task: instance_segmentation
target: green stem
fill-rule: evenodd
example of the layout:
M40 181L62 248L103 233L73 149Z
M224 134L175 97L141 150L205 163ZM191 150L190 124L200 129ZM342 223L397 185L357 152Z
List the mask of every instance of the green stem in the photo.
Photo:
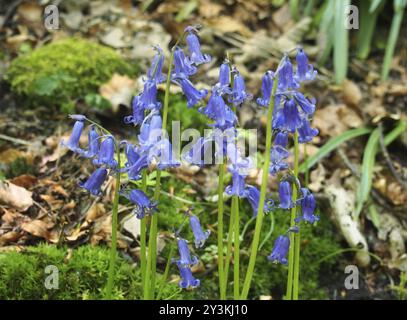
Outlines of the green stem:
M230 216L228 232L227 244L226 255L224 270L224 294L226 298L227 287L229 275L229 268L231 259L232 249L233 236L234 222L234 216L232 213ZM232 202L231 212L235 211L234 210L233 205L234 207L234 203Z
M170 250L167 261L163 276L162 277L160 285L160 288L156 298L158 300L161 298L163 289L164 289L165 283L168 277L169 271L170 270L171 262L174 250L174 242L171 242L170 249Z
M144 288L146 275L146 263L146 234L147 224L146 222L147 218L143 217L140 222L140 242L141 266L142 284L142 288ZM143 192L146 192L147 186L147 171L143 169L142 174L142 186L141 188Z
M290 243L291 243L289 251L289 262L288 260L289 268L287 282L286 300L298 299L298 284L299 260L299 242L300 232L296 233L290 232ZM296 131L294 134L294 177L298 179L299 157L298 131ZM296 205L291 209L290 228L294 227L295 223L296 213ZM292 200L294 204L297 199L297 193L298 191L295 183L293 183L292 192Z
M388 79L388 75L390 70L392 60L395 48L403 17L404 13L404 9L400 9L395 12L393 18L390 33L387 44L383 63L381 76L381 80L384 81Z
M146 278L144 288L144 295L145 299L154 299L154 295L156 274L157 242L157 235L158 217L158 213L152 215L150 230L148 257L147 261L146 274ZM169 98L171 81L171 74L174 56L174 48L171 53L168 70L165 91L163 110L162 125L163 136L165 136L166 132L168 113ZM154 200L157 201L159 200L161 187L161 171L157 169L156 182L154 196Z
M273 114L275 102L275 95L277 88L278 80L278 76L276 76L273 82L273 86L271 94L267 117L266 140L266 146L264 154L264 158L265 160L263 168L262 177L262 182L260 192L259 206L257 215L255 229L251 249L248 267L246 273L245 279L242 290L241 299L247 299L248 294L250 287L256 261L263 219L264 213L264 207L267 185L268 176L270 161L270 155L272 135L272 126Z
M112 212L111 246L110 253L110 258L109 265L107 286L106 295L107 300L111 300L112 296L112 291L114 283L114 275L117 252L117 237L118 215L119 196L120 186L120 177L121 175L120 170L117 170L116 177L115 191L114 196ZM118 169L120 169L121 164L120 163L120 146L116 145Z
M239 287L240 277L239 273L240 265L239 261L240 255L240 232L239 205L239 200L238 196L234 195L232 198L232 202L235 204L231 207L233 207L233 211L232 213L234 217L234 251L233 249L234 255L234 299L237 300L239 299L240 290Z
M218 192L218 235L217 239L218 245L218 265L219 281L220 299L225 301L226 295L225 297L224 278L224 269L223 236L223 226L224 208L223 204L224 204L223 200L224 186L224 168L225 170L224 158L222 162L219 166Z

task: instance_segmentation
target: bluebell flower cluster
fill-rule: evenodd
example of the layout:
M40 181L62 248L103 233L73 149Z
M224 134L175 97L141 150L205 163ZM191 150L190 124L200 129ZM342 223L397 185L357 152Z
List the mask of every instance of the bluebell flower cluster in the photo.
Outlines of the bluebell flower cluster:
M257 103L263 107L267 107L270 103L272 89L276 76L278 76L278 83L275 95L275 102L272 127L274 131L274 140L270 154L270 161L269 174L276 175L290 169L287 160L290 154L288 150L289 137L294 134L298 134L298 142L302 144L310 142L318 133L318 130L311 127L310 122L315 112L316 106L316 102L314 98L307 97L302 93L299 90L303 82L310 81L316 77L317 73L309 63L308 58L303 49L299 48L296 55L296 69L292 64L288 55L284 56L276 72L267 71L264 75L262 81L262 97L257 99ZM279 197L279 208L285 210L289 210L297 206L297 216L294 221L298 224L301 220L312 224L320 219L315 214L316 204L315 199L311 192L306 188L301 188L298 181L295 181L297 190L299 190L300 198L294 202L292 196L292 179L288 178L283 178L280 182L278 191ZM290 241L288 235L281 235L277 237L272 253L269 257L269 260L279 262L283 264L287 263L286 256L290 245ZM295 232L298 228L297 224L294 229L288 232Z

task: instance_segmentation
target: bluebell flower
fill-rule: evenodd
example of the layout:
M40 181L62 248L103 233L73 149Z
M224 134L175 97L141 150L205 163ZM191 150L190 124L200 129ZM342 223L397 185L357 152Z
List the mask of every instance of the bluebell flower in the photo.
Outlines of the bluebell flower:
M156 51L157 52L152 61L152 63L148 71L147 70L147 75L148 79L155 81L156 83L160 83L165 82L166 78L162 72L163 65L164 61L164 54L162 50L159 46L153 46L153 47Z
M79 186L87 190L92 194L96 196L100 196L101 194L101 190L100 190L102 185L106 179L108 171L104 168L97 168L87 180L85 183L81 182L80 181Z
M289 89L297 89L299 86L297 82L295 81L294 76L293 69L292 65L288 56L283 57L283 63L278 73L279 78L277 79L279 80L278 85L279 90L283 91Z
M91 158L97 155L97 154L99 150L99 141L100 137L96 129L96 125L91 125L88 134L88 150L82 153L83 156L87 158Z
M274 142L274 146L279 146L283 148L286 148L288 143L288 133L283 131L279 131L275 136Z
M286 130L290 132L295 132L302 124L300 114L297 105L293 99L285 101L284 107L279 109L274 120L273 127L277 128L281 130Z
M316 108L315 103L316 102L314 98L310 99L307 99L303 94L299 92L295 92L294 94L294 98L297 103L301 108L305 114L312 116L314 113Z
M259 98L256 100L258 104L262 106L267 107L269 106L272 89L273 85L274 73L271 71L267 71L263 76L262 80L262 84L261 88L262 92L262 98Z
M245 194L245 178L247 177L240 175L237 171L233 171L235 172L232 172L232 184L227 186L225 190L226 193L231 196L233 195L237 195L239 197L243 197Z
M184 160L191 164L196 165L201 167L205 165L205 157L207 153L208 148L212 148L212 139L206 138L201 136L188 152L185 152L182 156Z
M93 160L93 164L97 166L101 166L104 165L110 168L116 168L117 164L117 162L114 158L115 150L115 142L113 136L107 136L103 142L101 143L99 151L97 155Z
M296 219L297 222L301 220L307 221L308 222L312 224L317 221L319 221L319 217L314 215L315 210L316 206L316 202L314 197L312 193L306 188L301 188L302 198L300 199L299 200L301 207L302 212L302 216L298 219Z
M270 160L269 173L273 175L275 175L279 172L288 169L288 165L284 160L288 158L289 154L289 153L286 149L279 145L276 145L271 148L270 155Z
M271 255L268 256L268 260L274 262L278 262L284 265L287 265L288 261L286 257L289 250L290 245L290 241L289 237L284 235L281 235L276 238L273 249Z
M162 119L159 113L150 113L144 120L141 125L140 130L140 134L138 135L138 139L140 147L140 153L148 153L151 148L161 139L162 133Z
M281 181L279 187L279 195L280 203L279 208L284 209L289 209L295 206L295 205L292 201L291 188L291 184L287 181Z
M196 265L198 263L198 259L196 256L192 256L192 259L191 257L187 242L185 239L179 238L178 241L178 248L180 256L180 260L177 260L177 264L178 264L184 267Z
M317 75L317 71L313 69L313 66L308 63L308 58L303 49L304 48L299 48L299 49L296 56L297 67L297 71L295 75L296 79L301 82L304 81L308 81L313 80L316 76Z
M230 100L233 104L238 105L242 104L245 100L250 100L253 96L247 92L246 89L243 77L235 70L233 71L237 74L234 75L233 82L233 88L230 96Z
M132 103L132 108L133 114L129 116L124 117L124 123L127 124L136 124L134 125L140 124L144 120L145 114L145 109L142 104L140 99L141 95L138 95L133 98Z
M199 109L200 112L204 114L211 119L215 121L214 126L221 129L225 129L234 126L237 121L236 115L232 111L229 106L227 106L222 97L218 92L213 91L206 106Z
M199 64L207 63L211 61L211 56L207 54L202 54L198 37L197 36L194 32L193 28L186 28L186 30L185 30L188 34L186 37L186 41L190 55L187 58L188 62L192 64L193 63L196 65L201 65Z
M260 197L260 191L255 187L251 185L247 185L246 188L244 197L247 198L252 208L253 212L253 217L256 217L258 212L259 203ZM269 198L265 200L264 205L264 213L270 212L273 208L274 204L271 198Z
M181 280L179 283L179 287L186 289L192 289L198 287L200 284L200 280L193 277L192 272L189 266L183 266L182 264L178 263L177 264L180 272Z
M195 88L191 82L187 79L185 78L181 78L176 81L180 85L185 96L187 100L187 106L190 108L194 106L200 102L203 98L205 98L208 92L206 89L199 90Z
M140 95L140 97L138 102L143 109L155 110L159 110L162 106L161 102L157 101L157 85L155 81L153 80L147 80L144 85L144 87L143 91Z
M135 212L138 219L142 219L146 214L150 214L151 215L156 209L157 203L150 200L148 196L142 191L137 189L134 189L130 191L128 195L126 193L122 192L120 193L124 196L129 199L132 203L136 205L136 207L134 211Z
M142 169L148 167L147 156L139 153L136 147L131 144L127 143L126 144L125 152L127 160L124 170L128 174L128 178L131 180L137 180L141 179L141 173Z
M227 62L225 62L221 64L219 72L219 85L222 87L228 87L230 84L230 70L229 63Z
M81 137L84 126L84 122L81 120L77 120L74 124L69 140L66 143L63 139L61 142L61 145L68 148L69 149L74 152L82 153L83 151L79 146L79 141Z
M174 156L172 150L172 145L168 139L160 139L149 151L148 160L151 164L152 159L155 159L157 161L157 165L160 170L163 170L172 167L176 167L180 165L180 163Z
M178 78L189 78L187 77L194 74L197 72L197 68L186 60L186 58L182 49L178 47L174 52L174 70L172 76L173 79Z
M302 126L298 129L299 139L299 143L306 143L312 140L319 132L319 130L315 128L311 128L309 121L305 118L303 118L302 121Z
M206 232L203 231L198 217L194 215L189 215L190 226L194 235L195 243L195 247L198 248L204 247L203 246L206 240L209 236L210 234L210 230L204 231Z

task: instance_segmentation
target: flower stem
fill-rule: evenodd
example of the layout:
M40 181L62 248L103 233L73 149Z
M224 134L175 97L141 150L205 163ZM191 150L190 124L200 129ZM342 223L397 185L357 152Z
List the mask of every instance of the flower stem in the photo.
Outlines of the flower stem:
M114 279L115 267L117 252L117 237L118 215L119 196L120 186L120 175L121 177L120 168L120 146L116 145L118 169L116 173L116 180L114 198L113 202L112 215L111 240L110 259L109 263L108 276L106 295L106 300L112 300L112 291L114 283Z
M266 147L264 155L264 162L262 176L262 181L260 193L259 206L257 215L256 220L255 230L252 242L250 255L249 262L242 290L241 299L247 299L248 294L250 287L255 265L259 243L263 219L264 213L264 207L267 185L270 161L270 157L272 134L272 126L273 114L275 102L275 94L277 89L278 79L278 75L276 75L273 84L268 111L267 119L266 136Z
M145 299L154 299L156 272L157 244L157 235L158 217L158 213L152 215L150 230L149 246L148 255L145 285L144 286L144 296L148 298ZM167 76L163 108L162 125L162 133L165 137L166 132L168 113L169 98L170 92L171 78L171 74L174 56L174 48L171 52L168 69ZM157 169L156 182L154 196L154 200L158 201L160 197L161 183L161 170Z
M290 240L289 259L288 263L289 267L287 281L287 288L286 295L285 299L290 300L294 299L296 295L298 300L298 287L299 265L299 260L298 262L298 266L296 265L297 255L299 257L299 240L300 232L296 233L290 232ZM296 180L298 177L299 148L298 139L298 134L297 130L294 134L294 176ZM291 209L290 228L294 227L295 223L296 213L296 205ZM295 182L293 182L292 193L292 200L294 204L297 199L297 193L298 191Z
M234 217L233 212L234 210L233 205L234 207L234 202L232 202L232 205L231 210L232 214L230 216L228 232L227 244L226 255L224 271L224 294L226 298L226 296L228 279L229 277L229 269L231 257L232 249L233 234L234 224Z
M294 264L293 285L293 299L298 301L299 287L299 279L300 257L300 228L297 233L294 233L295 244L294 251ZM299 164L299 148L298 137L298 133L296 130L294 137L294 146L295 150L294 155L295 159L294 160L294 174L296 178L298 178ZM299 190L296 190L293 194L293 199L297 200Z
M233 207L233 211L232 213L234 217L234 229L233 234L234 232L234 299L237 300L239 299L240 291L239 287L240 277L239 273L240 267L240 260L239 262L240 254L240 228L239 223L240 225L239 212L239 200L238 196L234 195L232 198L232 202L235 204L231 207Z
M146 275L146 234L147 224L146 222L147 218L143 217L140 222L140 242L141 266L142 284L142 288L144 288L145 281ZM146 192L147 186L147 171L143 169L142 174L142 186L141 188L143 192Z
M224 186L224 171L225 163L224 165L224 158L222 162L219 166L218 192L218 235L217 239L218 243L218 265L219 281L220 299L225 301L224 275L224 266L223 243L223 223L224 209L223 204L224 204L223 200Z

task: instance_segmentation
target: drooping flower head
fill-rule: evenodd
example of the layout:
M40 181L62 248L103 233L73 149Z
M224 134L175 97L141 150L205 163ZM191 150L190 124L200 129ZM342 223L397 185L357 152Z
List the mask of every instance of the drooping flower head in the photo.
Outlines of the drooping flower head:
M150 200L148 196L141 190L136 189L132 189L128 195L126 193L122 192L121 194L128 198L132 203L136 205L136 207L134 211L135 212L138 219L142 219L146 214L150 214L151 215L156 209L157 203Z
M276 238L272 252L270 256L268 256L268 260L276 263L278 262L282 264L287 265L288 261L286 257L289 250L290 244L290 240L288 236L284 235L281 235Z
M208 92L206 89L199 90L195 88L191 82L187 79L185 78L181 78L176 81L180 85L185 96L187 100L187 106L190 108L194 106L200 102L203 98L205 98Z
M97 166L101 166L104 165L108 167L113 169L117 167L117 162L114 158L115 150L115 142L113 136L107 136L101 144L100 147L99 151L97 155L93 160L93 164Z
M217 91L213 91L206 106L199 109L200 112L204 114L209 118L215 121L214 126L223 130L232 127L236 124L237 120L236 116L230 108L231 107L227 106L222 97Z
M157 85L155 81L153 80L147 80L144 85L144 89L142 93L140 95L139 102L142 109L154 110L158 110L161 108L162 104L157 99Z
M230 102L231 102L235 105L239 105L243 103L246 100L250 100L252 97L252 95L246 91L246 88L243 77L241 75L237 70L236 68L234 69L233 88L230 97Z
M296 103L294 99L290 99L285 101L284 106L277 111L276 117L273 122L273 127L282 130L288 131L292 133L299 128L302 124L300 114Z
M210 230L204 231L206 232L203 231L198 217L194 215L190 215L189 218L190 226L195 238L195 247L198 248L204 247L203 246L206 240L209 236L210 234Z
M193 165L196 165L201 167L205 165L206 163L206 158L208 149L212 148L212 139L205 137L200 137L197 141L192 147L192 148L183 154L182 156L185 161Z
M197 68L193 65L189 63L184 54L183 50L179 47L177 47L174 52L174 70L172 76L173 79L180 78L187 78L191 75L195 74L197 72Z
M286 55L283 59L283 61L280 69L278 73L279 79L278 86L279 90L284 91L284 90L293 89L297 89L299 86L297 82L295 81L294 77L293 68L290 60L288 56Z
M134 124L136 125L142 123L144 119L145 113L145 109L142 104L140 99L140 95L138 95L133 98L132 103L132 111L133 111L132 115L126 116L124 118L124 123L127 124Z
M319 221L319 217L314 215L315 210L316 206L316 202L314 197L312 193L306 188L301 188L302 197L299 201L301 206L302 216L296 221L302 220L306 221L312 224L317 221Z
M104 168L97 168L87 180L85 183L81 182L80 181L79 186L85 189L89 192L95 196L100 196L101 194L101 187L106 179L108 171Z
M154 46L152 47L156 50L156 54L153 59L150 67L148 71L147 72L147 78L156 82L157 83L161 83L165 81L166 77L162 74L162 70L164 61L164 54L162 50L159 46Z
M187 57L187 61L191 64L199 65L205 63L207 63L211 61L211 56L207 54L204 54L201 52L199 39L198 38L196 34L197 30L196 28L192 27L188 27L184 30L187 34L186 38L186 42L188 46L189 53L190 53L189 57Z
M260 192L258 188L254 186L250 185L246 185L245 193L244 197L247 198L252 208L253 212L253 217L256 217L258 212L260 196ZM264 205L264 213L267 213L271 211L274 205L274 204L271 198L265 200Z
M282 209L290 209L295 205L292 201L291 190L291 185L289 181L284 181L281 181L279 187L279 196L280 202L279 207Z
M96 125L91 125L88 134L88 148L86 151L82 152L82 155L87 158L92 158L97 155L97 154L99 150L99 139L100 137L96 129Z
M198 259L196 256L192 256L192 259L191 257L187 242L185 239L179 238L178 241L178 248L180 256L176 263L184 267L187 267L195 265L198 263Z
M272 91L274 74L272 71L267 71L263 76L262 81L262 85L261 89L262 93L262 97L257 99L256 102L260 105L264 107L268 107L270 103L271 91Z
M316 76L317 75L317 71L313 69L313 66L308 63L308 58L303 49L301 46L298 50L296 57L297 67L297 71L295 75L296 80L300 82L305 81L309 81L313 80Z
M298 129L299 139L299 143L306 143L312 140L319 132L319 130L315 128L311 128L309 121L305 118L303 118L301 127Z
M186 289L192 289L198 287L200 284L200 280L193 277L192 272L189 266L185 266L180 263L177 263L178 268L180 272L181 279L179 283L179 287Z
M71 150L71 151L80 153L83 151L79 146L79 141L81 137L84 126L84 121L82 120L77 120L74 124L69 140L66 142L62 140L61 143L62 146L66 147Z

